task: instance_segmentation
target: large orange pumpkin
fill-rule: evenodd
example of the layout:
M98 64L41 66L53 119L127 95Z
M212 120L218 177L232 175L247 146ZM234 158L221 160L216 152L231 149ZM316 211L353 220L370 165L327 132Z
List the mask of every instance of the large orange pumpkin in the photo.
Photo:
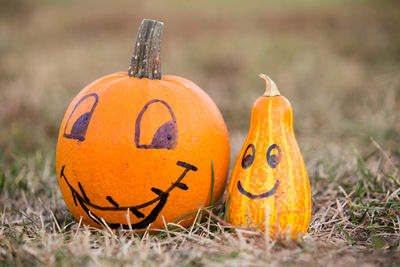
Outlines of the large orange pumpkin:
M273 237L277 234L287 234L293 237L306 232L309 225L311 213L311 198L309 181L305 165L294 135L292 110L289 102L285 97L281 96L278 89L273 81L265 75L259 75L266 83L266 93L257 99L252 108L251 122L249 132L246 140L235 163L230 179L227 192L227 220L234 225L257 227L264 231L269 232Z
M115 73L96 80L86 87L77 95L68 108L61 124L57 148L57 171L60 188L66 204L77 221L82 217L84 223L97 227L108 226L112 228L139 229L149 227L156 229L164 228L163 217L166 223L171 222L197 209L199 203L206 206L210 204L211 192L211 165L213 160L215 170L214 199L219 199L224 189L228 172L230 151L228 133L223 119L217 107L207 94L192 82L177 76L161 76L159 54L162 23L145 19L140 27L129 73ZM192 219L185 218L180 222L184 226L190 225Z

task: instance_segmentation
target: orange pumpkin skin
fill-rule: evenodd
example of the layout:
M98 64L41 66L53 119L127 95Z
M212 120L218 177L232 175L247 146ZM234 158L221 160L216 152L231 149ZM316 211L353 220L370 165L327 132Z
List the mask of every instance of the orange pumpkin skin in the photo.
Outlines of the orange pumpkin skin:
M163 216L167 224L198 208L198 202L206 206L210 204L211 184L211 161L214 161L215 177L214 200L222 195L228 174L230 149L228 133L223 119L217 107L204 91L193 83L183 78L175 76L162 76L161 80L140 79L133 77L129 77L127 73L117 73L101 78L87 86L77 95L68 108L61 124L57 147L57 171L59 184L66 204L78 222L82 216L83 223L100 228L106 222L110 228L145 228L150 224L153 229L164 229ZM180 222L185 227L192 223L193 218L187 217Z
M269 232L273 237L279 234L289 235L293 238L300 234L306 233L310 222L311 212L311 195L309 181L305 165L294 135L292 110L289 102L285 97L275 94L271 96L266 95L258 98L253 105L249 133L235 163L230 179L227 192L227 221L235 225L258 227L261 231ZM266 80L267 86L275 85L267 76L261 76Z

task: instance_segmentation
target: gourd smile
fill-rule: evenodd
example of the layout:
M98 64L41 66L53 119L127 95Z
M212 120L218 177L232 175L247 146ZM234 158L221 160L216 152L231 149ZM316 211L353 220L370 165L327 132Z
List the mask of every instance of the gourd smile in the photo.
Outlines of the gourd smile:
M266 158L269 166L274 169L278 166L282 157L282 152L280 147L276 144L272 144L268 149L266 153ZM258 199L270 197L276 193L281 182L277 179L274 184L274 186L270 190L260 194L256 195L251 193L244 189L239 179L237 186L239 192L248 197L252 199ZM255 158L255 154L256 150L255 146L252 143L247 146L242 159L241 166L244 169L250 168ZM273 151L276 151L276 154L272 154Z
M144 228L154 221L165 205L168 199L170 192L176 187L183 190L188 190L188 186L181 182L189 171L197 171L197 167L182 161L177 161L177 165L184 168L184 170L180 176L166 191L153 187L150 189L158 196L148 202L134 206L121 206L110 196L105 197L112 205L112 207L105 207L99 206L91 202L79 181L78 184L81 194L70 184L65 174L66 165L63 165L59 177L64 179L70 190L73 197L74 202L76 206L80 205L85 212L92 220L101 225L105 226L105 221L90 211L89 207L97 210L106 211L125 211L129 209L130 212L138 218L145 218L137 223L131 224L107 223L107 226L114 229L122 227L124 229L129 229ZM157 202L157 204L146 217L139 209L147 207Z
M245 190L242 186L240 181L238 181L237 186L239 191L244 195L252 199L259 199L268 197L274 195L278 189L280 184L280 180L276 180L274 185L272 189L268 191L258 195L255 195Z

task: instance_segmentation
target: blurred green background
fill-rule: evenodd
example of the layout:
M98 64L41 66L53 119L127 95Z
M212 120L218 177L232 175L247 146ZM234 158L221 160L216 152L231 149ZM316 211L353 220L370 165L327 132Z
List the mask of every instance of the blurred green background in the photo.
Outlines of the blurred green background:
M264 85L257 75L265 72L276 82L282 94L288 98L293 105L295 133L307 163L323 159L340 156L343 150L354 147L367 151L372 137L387 148L398 152L400 140L399 112L400 108L400 1L320 1L316 0L296 1L231 1L141 1L71 0L67 1L33 0L1 0L0 11L0 155L3 160L20 154L27 154L39 151L53 157L55 152L59 124L70 101L85 85L102 76L119 71L127 71L138 27L143 18L156 19L165 22L162 45L162 70L164 74L178 75L194 81L211 96L220 108L230 132L233 160L237 154L247 134L252 103L264 92Z

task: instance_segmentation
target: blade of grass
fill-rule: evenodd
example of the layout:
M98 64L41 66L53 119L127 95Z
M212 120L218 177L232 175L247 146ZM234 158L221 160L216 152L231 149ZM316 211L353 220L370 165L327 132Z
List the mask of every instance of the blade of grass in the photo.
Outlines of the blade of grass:
M229 195L226 202L224 216L223 218L225 222L226 220L228 207L229 207L230 200L231 194L229 194Z
M343 232L346 237L351 243L352 245L356 245L356 244L355 240L351 238L350 234L343 228L341 226L337 226L338 229Z
M353 222L353 223L357 221L354 214L354 207L352 204L350 207L350 221Z
M203 216L202 210L201 212L200 210L199 215L196 222L198 224L200 224Z
M391 226L385 225L370 225L366 227L368 228L366 229L394 229L396 228Z
M266 220L266 216L255 228L258 230Z
M168 229L168 231L170 234L176 232L186 231L186 229L181 229L183 228L175 227L177 228ZM167 232L162 232L156 235L157 238L166 237L168 235Z
M214 207L214 190L215 178L214 163L212 159L211 164L211 189L210 206L213 207Z
M353 205L354 208L359 209L375 210L381 210L386 208L382 207L374 207L370 206L375 204L376 203L374 203L369 206L365 206Z
M29 220L33 225L37 227L37 229L41 229L39 227L31 217L24 212L13 208L12 210L13 210L20 214Z
M399 187L400 185L400 181L393 176L392 175L388 175L388 177L392 179Z
M197 210L193 210L195 211L192 211L184 215L173 221L172 222L172 223L176 223L186 217L196 213L199 211ZM207 208L211 208L211 206L207 206L209 207L205 207Z

